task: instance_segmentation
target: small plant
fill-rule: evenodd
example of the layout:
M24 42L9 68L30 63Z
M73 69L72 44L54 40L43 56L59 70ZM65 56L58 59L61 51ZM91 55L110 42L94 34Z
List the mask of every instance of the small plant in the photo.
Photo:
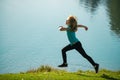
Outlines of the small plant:
M47 65L45 66L43 65L37 69L37 72L49 72L54 71L54 68L51 67Z
M46 72L54 72L63 71L58 69L52 68L51 66L45 65L41 65L43 66L38 67L40 68L28 70L27 73L33 73Z

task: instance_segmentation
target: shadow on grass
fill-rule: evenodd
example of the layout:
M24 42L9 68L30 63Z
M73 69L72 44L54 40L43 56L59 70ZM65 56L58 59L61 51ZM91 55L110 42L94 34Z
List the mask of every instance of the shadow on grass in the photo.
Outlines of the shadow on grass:
M96 74L94 75L89 75L82 73L78 73L76 74L84 77L88 77L91 78L89 77L94 78L100 78L100 77L105 79L106 80L120 80L120 79L115 78L106 74L103 74L99 76L96 76Z
M117 79L112 77L105 74L104 73L101 77L106 79L109 80L119 80Z

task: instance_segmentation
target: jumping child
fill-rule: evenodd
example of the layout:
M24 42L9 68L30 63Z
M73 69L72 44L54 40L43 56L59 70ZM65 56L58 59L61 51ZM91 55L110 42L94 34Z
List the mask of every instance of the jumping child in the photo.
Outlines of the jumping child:
M94 68L96 73L98 73L99 68L99 64L95 63L93 59L89 56L88 56L83 48L81 43L76 37L75 31L76 32L78 28L84 28L87 32L88 29L89 28L83 25L79 25L78 26L77 21L75 17L76 16L69 16L66 21L66 25L69 27L66 28L62 26L60 26L60 31L66 31L67 32L67 36L70 43L71 44L69 44L62 49L62 52L63 64L62 64L57 67L67 67L68 66L67 62L67 58L66 53L67 51L75 49L76 50L85 58L91 63Z

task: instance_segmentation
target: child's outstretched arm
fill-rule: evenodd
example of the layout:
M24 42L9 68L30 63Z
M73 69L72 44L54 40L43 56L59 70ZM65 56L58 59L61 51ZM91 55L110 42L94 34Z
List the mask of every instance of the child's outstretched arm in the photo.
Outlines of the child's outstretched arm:
M66 31L68 29L62 26L60 26L59 29L61 31Z
M87 32L88 28L88 27L83 25L77 25L78 29L79 27L82 28L84 28Z

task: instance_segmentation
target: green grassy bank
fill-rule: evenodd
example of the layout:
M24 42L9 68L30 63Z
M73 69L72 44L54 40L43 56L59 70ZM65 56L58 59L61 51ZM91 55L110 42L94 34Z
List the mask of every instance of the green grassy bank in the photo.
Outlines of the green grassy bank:
M10 73L6 74L0 74L0 80L120 80L120 71L113 71L105 70L105 69L98 71L100 72L96 74L95 72L91 71L84 71L80 70L76 72L69 72L62 70L55 69L49 66L42 66L36 69L32 69L26 72L14 73L15 74Z

